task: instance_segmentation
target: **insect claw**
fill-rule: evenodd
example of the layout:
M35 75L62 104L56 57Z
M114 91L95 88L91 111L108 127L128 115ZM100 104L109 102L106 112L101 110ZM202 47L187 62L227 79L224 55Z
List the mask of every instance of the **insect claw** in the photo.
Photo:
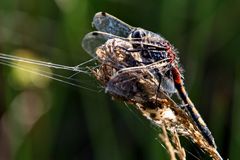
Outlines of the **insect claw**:
M181 109L186 110L186 106L187 108L188 104L182 104L180 105L179 105Z

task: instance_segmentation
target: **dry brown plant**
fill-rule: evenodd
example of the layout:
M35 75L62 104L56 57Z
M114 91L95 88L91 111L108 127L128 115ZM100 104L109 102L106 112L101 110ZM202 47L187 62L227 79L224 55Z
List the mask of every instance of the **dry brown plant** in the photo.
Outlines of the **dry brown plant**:
M136 107L142 115L151 121L157 126L161 128L163 132L159 135L168 152L171 160L179 159L181 160L185 160L186 158L184 147L182 147L178 136L183 136L195 143L203 150L208 153L210 157L215 160L220 160L222 159L217 150L217 149L210 145L209 144L199 130L189 115L180 107L165 93L161 89L157 92L158 83L155 77L152 75L147 67L143 66L132 68L132 60L136 60L139 58L137 53L128 53L127 50L130 50L132 46L129 42L123 41L119 39L110 39L105 44L98 48L96 52L100 66L97 69L93 70L94 75L100 82L105 89L114 99L118 99L126 102Z

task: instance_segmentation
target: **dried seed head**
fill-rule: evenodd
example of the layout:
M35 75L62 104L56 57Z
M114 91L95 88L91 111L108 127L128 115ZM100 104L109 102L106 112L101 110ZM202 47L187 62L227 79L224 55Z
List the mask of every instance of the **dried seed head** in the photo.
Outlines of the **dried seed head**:
M167 129L170 134L173 138L172 143L177 154L179 153L178 157L185 154L182 149L181 144L175 140L178 139L178 135L184 136L186 137L203 149L214 159L221 159L221 157L218 153L216 149L210 145L202 135L198 128L186 112L185 112L167 95L161 90L157 92L158 82L155 77L150 73L148 69L143 67L139 69L131 70L127 70L128 68L133 66L133 60L141 61L139 54L139 52L129 52L133 47L129 42L118 39L110 39L103 45L97 49L96 53L98 57L101 66L93 71L95 76L101 83L105 87L106 91L115 98L119 99L131 104L134 104L141 113L145 117L151 121L152 123L161 128L163 127ZM125 72L118 72L121 70L125 70Z

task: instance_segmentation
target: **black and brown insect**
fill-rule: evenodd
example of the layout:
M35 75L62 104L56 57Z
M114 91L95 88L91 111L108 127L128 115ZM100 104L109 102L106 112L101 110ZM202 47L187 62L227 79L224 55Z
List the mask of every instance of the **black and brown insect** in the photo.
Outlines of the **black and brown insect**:
M216 148L216 145L213 137L210 131L192 102L189 97L184 86L183 80L183 76L179 62L178 53L176 49L164 38L160 35L144 29L137 27L133 27L120 20L113 16L104 12L99 12L94 16L92 24L98 31L94 31L89 33L83 38L82 45L86 52L90 54L91 56L96 57L96 49L100 46L108 41L113 39L120 40L130 43L132 45L131 49L125 48L120 49L126 50L126 54L133 53L139 53L139 57L135 58L130 55L131 62L129 66L121 69L116 74L142 69L144 68L149 70L149 72L156 78L158 82L157 86L157 90L162 90L169 95L176 93L178 94L182 103L180 106L187 112L210 145Z

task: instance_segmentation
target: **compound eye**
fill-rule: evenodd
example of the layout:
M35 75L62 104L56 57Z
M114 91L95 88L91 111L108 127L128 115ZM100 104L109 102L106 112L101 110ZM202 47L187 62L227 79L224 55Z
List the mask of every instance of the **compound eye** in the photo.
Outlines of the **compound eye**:
M146 36L145 32L141 30L136 30L132 33L131 37L134 38L141 38Z

